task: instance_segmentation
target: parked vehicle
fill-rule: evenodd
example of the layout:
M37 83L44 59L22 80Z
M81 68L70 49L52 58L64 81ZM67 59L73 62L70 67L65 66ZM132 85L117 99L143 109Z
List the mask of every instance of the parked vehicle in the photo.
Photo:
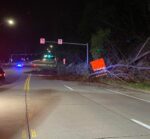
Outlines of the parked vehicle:
M5 79L5 74L4 70L0 67L0 79Z

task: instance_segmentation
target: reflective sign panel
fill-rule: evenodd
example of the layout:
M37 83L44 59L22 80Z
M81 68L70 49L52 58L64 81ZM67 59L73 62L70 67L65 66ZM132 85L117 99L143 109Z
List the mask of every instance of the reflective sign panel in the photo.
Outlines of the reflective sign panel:
M62 39L58 39L58 44L61 45L63 44L63 40Z
M45 38L40 38L40 44L45 44L46 40L45 42Z
M103 58L99 58L101 59L97 59L95 60L90 62L90 64L92 68L93 71L96 71L106 68L106 66L105 62Z

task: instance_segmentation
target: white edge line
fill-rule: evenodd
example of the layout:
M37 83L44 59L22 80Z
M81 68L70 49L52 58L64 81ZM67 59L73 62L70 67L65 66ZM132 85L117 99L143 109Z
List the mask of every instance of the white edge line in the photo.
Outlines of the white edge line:
M74 89L66 85L64 85L65 87L72 91L74 90Z
M133 121L133 122L142 126L150 130L150 126L137 120L133 119L130 120Z
M123 95L128 97L136 99L142 101L149 103L150 103L150 101L148 100L143 99L129 95L116 91L111 90L109 89L105 89L107 90L117 94Z

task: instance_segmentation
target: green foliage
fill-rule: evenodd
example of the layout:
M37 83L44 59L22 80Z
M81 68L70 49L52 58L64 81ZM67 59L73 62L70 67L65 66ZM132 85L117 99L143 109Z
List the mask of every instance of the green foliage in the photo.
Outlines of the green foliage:
M100 29L99 29L97 33L92 35L91 42L91 47L92 45L91 50L91 52L94 59L98 58L102 55L100 54L106 51L103 49L104 42L105 44L106 40L107 42L111 31L109 30L111 29L104 29L106 30Z
M139 82L137 83L129 83L129 86L137 89L148 90L150 90L150 82Z

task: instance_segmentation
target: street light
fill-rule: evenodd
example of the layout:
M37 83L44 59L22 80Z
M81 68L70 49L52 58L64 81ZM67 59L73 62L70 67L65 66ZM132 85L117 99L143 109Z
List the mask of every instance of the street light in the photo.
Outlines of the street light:
M14 25L14 21L10 19L10 20L7 21L9 25Z
M10 26L14 26L16 23L14 19L10 18L5 18L1 21L3 22L0 22L0 28L1 30L1 26L5 26L6 25ZM13 55L11 53L10 59L11 63L13 61L12 57Z
M0 22L0 26L6 25L10 26L14 26L16 23L14 19L6 18L8 19L4 19L4 21Z
M6 22L8 25L13 26L15 25L15 23L14 19L7 19Z

